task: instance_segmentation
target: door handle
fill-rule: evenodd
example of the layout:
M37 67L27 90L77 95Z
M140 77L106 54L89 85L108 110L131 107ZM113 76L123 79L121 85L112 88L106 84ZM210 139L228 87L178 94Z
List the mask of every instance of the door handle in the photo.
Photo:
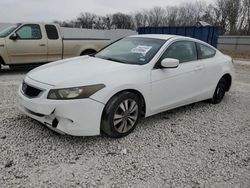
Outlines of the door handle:
M40 44L40 46L46 46L46 44Z

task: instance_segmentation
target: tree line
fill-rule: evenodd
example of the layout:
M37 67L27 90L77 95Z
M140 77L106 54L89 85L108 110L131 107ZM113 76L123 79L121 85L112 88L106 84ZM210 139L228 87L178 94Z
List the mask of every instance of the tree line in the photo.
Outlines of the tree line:
M188 2L178 6L173 6L161 7L157 6L150 9L146 9L136 12L129 14L125 14L120 12L103 16L88 12L81 13L75 20L67 21L54 21L64 27L88 28L91 29L130 29L135 30L140 27L145 27L150 26L154 27L167 26L194 26L197 22L201 21L206 22L211 25L220 27L221 34L246 35L250 35L250 0L217 0L213 3L208 4L203 0L192 2L193 3Z

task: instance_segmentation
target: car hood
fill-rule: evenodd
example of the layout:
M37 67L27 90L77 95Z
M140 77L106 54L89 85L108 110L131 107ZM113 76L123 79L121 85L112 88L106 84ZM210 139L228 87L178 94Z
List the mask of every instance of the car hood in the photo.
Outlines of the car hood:
M81 57L73 58L70 59L62 60L52 63L47 64L37 68L28 73L28 77L33 80L46 84L58 87L71 87L84 85L97 84L105 83L105 79L106 80L114 75L125 73L126 75L128 69L135 69L135 67L140 67L137 65L132 65L124 64L102 59L86 56Z

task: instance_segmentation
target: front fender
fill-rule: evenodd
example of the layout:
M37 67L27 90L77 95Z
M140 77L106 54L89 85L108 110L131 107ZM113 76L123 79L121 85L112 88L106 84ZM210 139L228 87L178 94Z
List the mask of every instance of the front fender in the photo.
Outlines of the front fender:
M92 96L90 98L100 102L106 105L110 99L118 93L128 90L134 90L140 93L143 97L145 102L146 108L146 115L147 117L150 113L150 92L151 86L150 88L150 83L139 86L132 84L127 84L115 87L111 89L112 88L105 88L101 90Z

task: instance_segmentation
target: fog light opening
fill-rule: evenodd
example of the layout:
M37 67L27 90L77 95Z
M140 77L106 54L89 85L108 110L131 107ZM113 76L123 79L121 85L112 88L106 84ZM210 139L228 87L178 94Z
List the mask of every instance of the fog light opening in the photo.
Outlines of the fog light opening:
M52 127L55 128L56 128L59 122L56 117L52 122Z

